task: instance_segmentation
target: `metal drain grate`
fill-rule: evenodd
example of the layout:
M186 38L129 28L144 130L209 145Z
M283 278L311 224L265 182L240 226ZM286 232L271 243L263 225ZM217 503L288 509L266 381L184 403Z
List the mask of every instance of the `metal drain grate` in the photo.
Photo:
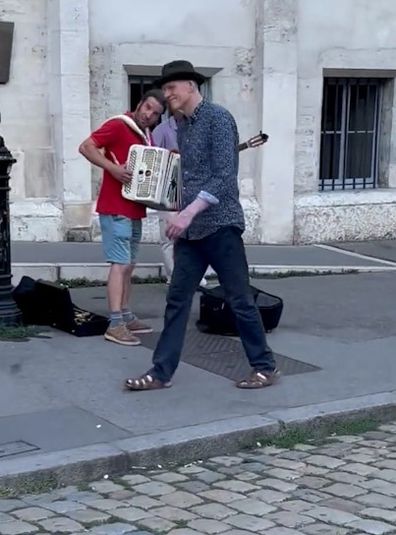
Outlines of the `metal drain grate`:
M240 341L232 338L201 333L197 330L192 329L187 331L184 347L181 360L184 362L232 380L238 380L245 376L250 371L250 367L245 355L243 347ZM281 370L283 375L292 375L316 371L321 369L313 365L288 357L279 354L275 354L278 368ZM154 349L161 333L155 332L150 334L139 335L144 346L151 349Z
M39 450L40 448L21 440L17 441L0 444L0 458L4 458L10 456L26 453L33 451Z

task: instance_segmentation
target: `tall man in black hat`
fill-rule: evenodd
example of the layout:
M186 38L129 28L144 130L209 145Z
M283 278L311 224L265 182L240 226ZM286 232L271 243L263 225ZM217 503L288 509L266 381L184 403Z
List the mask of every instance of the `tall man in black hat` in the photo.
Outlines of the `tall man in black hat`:
M208 266L214 269L225 292L226 298L235 316L239 334L252 370L249 376L236 383L236 387L254 389L272 385L279 375L272 352L268 346L260 315L250 290L248 266L242 236L245 227L243 210L239 200L238 179L238 133L234 118L227 110L202 98L199 89L205 78L188 61L178 60L164 65L161 78L158 82L172 111L180 111L185 115L178 128L178 141L182 165L183 193L183 209L169 220L166 236L175 241L175 267L167 298L164 327L153 356L153 367L142 376L126 380L125 387L132 391L151 390L170 387L172 377L179 363L193 296Z

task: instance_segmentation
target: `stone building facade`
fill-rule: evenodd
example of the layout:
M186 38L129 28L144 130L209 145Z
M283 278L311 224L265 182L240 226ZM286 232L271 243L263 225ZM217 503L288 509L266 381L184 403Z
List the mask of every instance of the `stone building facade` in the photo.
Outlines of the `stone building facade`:
M242 140L263 129L271 138L264 148L241 153L240 188L247 221L246 241L250 243L302 243L396 237L396 127L394 81L396 70L396 3L392 0L204 0L193 2L182 0L20 0L0 0L0 21L15 22L9 82L0 85L0 132L18 160L12 172L12 239L60 241L67 239L98 239L97 222L92 208L100 177L78 153L78 144L107 117L126 110L159 73L162 64L175 59L188 59L207 76L206 94L231 110L237 121ZM156 242L158 235L156 214L151 212L144 225L144 240Z

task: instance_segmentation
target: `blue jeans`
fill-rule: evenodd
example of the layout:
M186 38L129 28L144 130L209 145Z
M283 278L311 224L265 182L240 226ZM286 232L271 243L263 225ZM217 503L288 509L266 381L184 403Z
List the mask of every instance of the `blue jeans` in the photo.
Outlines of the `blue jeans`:
M245 352L251 366L254 370L271 372L275 369L275 362L271 349L267 346L265 333L260 315L250 290L248 266L241 231L235 227L223 227L211 235L199 240L178 239L175 245L175 266L167 298L164 327L153 355L153 367L149 373L162 382L170 381L179 363L193 297L209 264L216 271L220 283L224 289L227 301L235 316L238 330Z

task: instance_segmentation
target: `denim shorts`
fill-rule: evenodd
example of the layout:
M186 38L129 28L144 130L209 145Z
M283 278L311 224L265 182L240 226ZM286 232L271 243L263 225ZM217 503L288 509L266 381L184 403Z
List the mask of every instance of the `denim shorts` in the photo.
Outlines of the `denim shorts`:
M123 216L100 214L99 217L102 235L102 242L104 254L107 262L119 264L135 264L142 235L142 220L133 220Z

